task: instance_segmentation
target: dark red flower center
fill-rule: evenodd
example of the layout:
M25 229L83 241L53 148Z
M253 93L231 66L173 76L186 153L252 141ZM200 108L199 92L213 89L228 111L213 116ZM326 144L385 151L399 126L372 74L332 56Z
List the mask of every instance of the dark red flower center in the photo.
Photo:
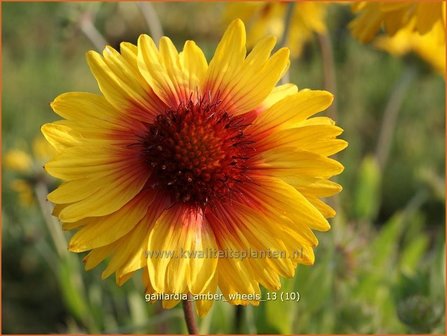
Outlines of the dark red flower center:
M220 103L210 103L203 100L180 105L176 110L169 110L157 116L154 122L148 126L148 131L143 143L144 157L148 165L152 168L151 183L154 188L161 188L170 194L172 201L203 207L211 201L218 200L226 200L235 191L238 184L242 184L248 180L247 172L253 151L253 141L243 133L250 122L249 116L233 116L219 108Z

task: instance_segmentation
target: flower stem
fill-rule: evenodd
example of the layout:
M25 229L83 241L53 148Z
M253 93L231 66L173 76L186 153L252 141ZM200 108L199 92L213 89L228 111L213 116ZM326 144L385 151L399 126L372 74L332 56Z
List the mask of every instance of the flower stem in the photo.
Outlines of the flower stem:
M163 30L158 16L151 2L138 2L137 4L143 16L150 31L150 33L156 44L163 35Z
M52 212L50 208L50 204L46 201L46 197L48 194L48 188L44 182L38 182L35 187L35 191L36 197L46 225L56 249L57 253L59 257L66 257L68 253L67 248L67 243L63 232L57 219L52 216Z
M399 112L405 97L407 91L412 81L416 75L416 70L412 67L408 67L403 73L397 83L396 83L385 108L379 135L376 151L376 158L381 172L385 168L389 155Z
M284 28L282 36L279 45L280 48L285 47L288 41L288 37L289 33L294 10L296 5L295 1L292 1L288 3L284 19ZM289 71L287 71L282 78L280 82L282 84L289 82Z
M330 92L336 97L336 78L334 61L333 54L332 42L330 38L329 33L317 33L318 40L321 52L324 81L324 89ZM337 116L337 106L336 102L328 108L328 113L331 118L335 120Z
M192 300L183 300L183 308L186 325L187 325L188 333L192 335L196 335L198 334L198 330L193 310Z
M296 3L292 1L288 3L284 19L284 28L282 36L279 44L281 48L282 47L286 46L290 29L290 27L294 10Z
M93 22L93 14L89 12L86 12L81 15L79 22L79 26L81 30L84 34L90 41L95 47L98 51L102 51L107 44L107 42L103 35L99 31L95 26Z
M243 306L241 305L237 305L235 308L234 327L234 333L239 334L241 333L242 323L244 312Z
M320 49L321 53L323 73L323 83L324 89L330 92L335 96L337 95L336 80L335 66L334 62L332 42L330 37L329 32L325 33L318 33L317 36ZM327 109L328 116L334 120L336 120L337 116L337 100L335 100L333 104ZM334 208L338 212L340 205L339 195L335 195L328 200L328 204ZM334 177L333 181L336 181L336 177ZM335 158L336 154L332 157Z

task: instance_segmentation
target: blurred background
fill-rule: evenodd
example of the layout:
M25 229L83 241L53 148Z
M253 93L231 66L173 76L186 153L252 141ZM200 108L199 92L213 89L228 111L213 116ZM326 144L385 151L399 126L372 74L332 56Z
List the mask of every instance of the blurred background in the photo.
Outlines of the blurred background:
M306 41L278 38L284 44L290 43L293 55L289 80L300 88L327 89L336 94L334 106L328 113L346 130L342 136L350 146L337 157L347 168L337 179L345 190L333 201L338 213L329 232L317 235L320 241L314 267L299 266L295 279L284 279L282 291L299 291L301 298L299 302L264 301L259 307L236 308L226 303L216 302L208 316L199 320L201 333L445 333L445 139L445 82L443 76L415 54L394 55L377 48L374 43L362 44L352 37L348 25L354 16L349 5L324 4L317 23L301 21L308 30L302 32L291 21L290 34L296 30ZM49 103L59 94L68 91L99 91L85 61L86 50L103 48L105 42L118 49L120 41L136 42L140 33L160 34L160 28L180 49L186 39L194 39L210 59L227 23L232 17L239 16L255 30L250 5L215 3L2 3L2 80L3 84L2 107L2 308L3 333L180 333L186 331L180 305L171 310L163 310L159 304L145 304L143 285L138 277L119 288L112 277L101 281L102 265L89 272L83 271L82 256L67 253L65 244L71 233L63 233L51 215L44 195L58 183L43 174L42 164L52 155L39 134L42 123L60 119L50 110ZM271 32L278 30L288 17L286 7L279 15L266 16L265 26L276 20ZM257 9L268 13L270 5L259 3ZM299 21L304 9L296 15L289 15L289 19Z

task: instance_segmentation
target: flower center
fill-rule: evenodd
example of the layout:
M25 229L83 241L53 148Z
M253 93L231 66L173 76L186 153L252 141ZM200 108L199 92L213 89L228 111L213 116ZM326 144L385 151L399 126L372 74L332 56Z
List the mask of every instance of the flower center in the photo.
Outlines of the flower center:
M174 202L181 202L196 206L204 207L211 201L218 199L225 200L234 192L236 186L247 181L247 172L250 158L253 151L252 142L243 132L250 122L247 117L235 117L219 109L219 103L212 104L203 100L180 105L176 110L169 110L157 116L154 122L148 126L148 131L143 143L145 160L153 170L151 179L153 188L161 188L168 192Z

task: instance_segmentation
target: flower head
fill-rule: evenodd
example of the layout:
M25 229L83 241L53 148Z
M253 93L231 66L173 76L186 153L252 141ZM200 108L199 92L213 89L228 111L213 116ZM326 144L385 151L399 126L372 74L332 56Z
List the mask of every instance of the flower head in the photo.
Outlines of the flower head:
M445 74L446 57L445 48L445 34L444 27L438 22L429 33L422 35L408 28L402 29L392 37L384 36L380 36L374 41L374 45L380 49L384 50L395 56L402 56L413 51L415 53L432 66L438 72L443 75Z
M225 17L225 21L229 22L236 17L241 17L248 27L247 46L252 47L266 35L272 35L281 38L285 29L284 22L285 16L288 9L287 2L276 1L270 2L232 2L226 5ZM326 33L325 19L326 13L326 4L308 1L298 2L295 5L287 38L287 44L290 48L292 57L298 57L302 52L304 45L312 39L314 33Z
M29 154L28 154L22 150L17 149L13 149L6 153L5 158L5 166L11 170L21 172L27 172L31 170L32 168L32 160Z
M347 142L335 138L343 131L328 117L311 117L329 106L334 98L326 91L300 90L290 84L274 87L289 65L289 51L283 48L271 55L276 40L272 37L263 38L247 56L244 24L236 19L226 31L209 65L200 48L190 40L179 53L169 38L161 38L158 49L150 37L141 35L137 46L122 42L120 53L107 46L102 56L95 52L87 53L88 62L103 95L73 92L60 95L50 106L66 120L44 125L42 131L59 154L44 167L50 174L65 181L47 197L56 204L55 211L66 229L79 229L70 242L70 250L76 252L90 251L85 260L86 269L90 269L109 257L103 278L115 273L118 285L123 283L141 268L148 293L178 294L183 293L199 294L214 293L219 288L228 301L235 304L259 304L259 298L246 299L232 294L260 294L260 285L276 291L280 286L280 276L292 277L298 263L313 264L317 239L312 230L326 231L330 228L326 218L334 216L335 211L319 199L340 192L341 186L327 179L343 170L342 164L328 157L345 148ZM212 301L199 298L196 306L201 315L208 311ZM269 250L284 253L282 258L265 257ZM162 302L168 308L176 304L177 300L168 298Z
M46 176L43 176L42 171L42 165L52 157L53 153L53 149L43 137L41 136L34 138L32 145L32 152L31 154L21 149L10 149L5 155L4 165L6 169L19 175L10 182L10 188L18 194L21 205L28 207L34 204L34 190L35 184L42 180L46 180Z
M360 2L353 5L353 9L359 15L349 24L353 35L362 42L369 42L374 39L382 27L386 33L378 36L374 42L375 46L397 56L401 56L410 52L414 52L430 64L439 72L444 74L445 70L445 2L422 2L409 1L404 2Z
M369 42L374 38L382 27L388 35L392 36L402 29L417 32L422 35L431 31L434 26L438 23L445 27L445 1L432 2L410 1L395 2L391 1L375 2L358 2L353 5L353 11L357 13L357 17L350 23L350 28L354 36L363 43Z

